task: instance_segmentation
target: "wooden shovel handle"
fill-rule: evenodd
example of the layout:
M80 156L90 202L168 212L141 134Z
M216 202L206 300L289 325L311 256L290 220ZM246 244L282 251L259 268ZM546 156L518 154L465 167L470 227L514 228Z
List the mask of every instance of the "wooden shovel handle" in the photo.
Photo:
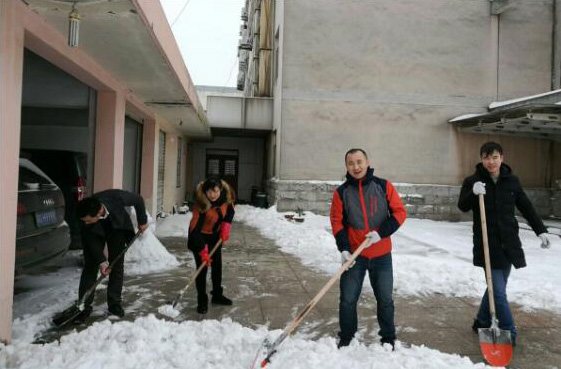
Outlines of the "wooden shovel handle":
M495 307L493 287L491 271L491 267L489 247L487 230L486 217L484 198L484 194L479 194L479 203L482 233L483 244L485 261L485 270L489 301L490 308L490 312L493 319L495 318Z
M339 269L317 294L285 329L284 334L287 336L291 335L294 330L299 326L305 317L321 299L328 291L338 279L349 267L366 247L370 246L370 240L367 238L354 252L346 263L342 265Z
M178 294L171 304L174 309L175 307L184 294L193 283L205 267L207 267L207 262L205 261L204 260L191 278L188 283ZM222 243L222 239L220 238L209 253L209 259L210 259L220 246Z

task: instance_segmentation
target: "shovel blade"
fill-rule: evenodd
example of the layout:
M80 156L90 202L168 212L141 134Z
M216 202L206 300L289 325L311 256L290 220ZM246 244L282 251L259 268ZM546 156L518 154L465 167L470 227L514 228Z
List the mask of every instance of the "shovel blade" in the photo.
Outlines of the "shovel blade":
M492 328L480 328L478 332L481 350L486 361L493 366L507 366L510 362L512 357L513 351L511 336L511 332L507 330L503 330L491 327Z
M75 318L83 311L81 310L80 310L78 306L74 305L55 315L52 320L53 324L58 327L62 326L73 320Z

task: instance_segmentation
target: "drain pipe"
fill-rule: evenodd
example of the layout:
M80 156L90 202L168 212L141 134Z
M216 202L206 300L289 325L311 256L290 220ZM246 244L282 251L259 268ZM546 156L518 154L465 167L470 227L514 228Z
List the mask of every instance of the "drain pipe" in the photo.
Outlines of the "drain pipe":
M550 89L555 90L559 88L558 75L559 58L558 53L557 40L558 38L557 33L557 0L552 0L552 33L551 66L551 84Z

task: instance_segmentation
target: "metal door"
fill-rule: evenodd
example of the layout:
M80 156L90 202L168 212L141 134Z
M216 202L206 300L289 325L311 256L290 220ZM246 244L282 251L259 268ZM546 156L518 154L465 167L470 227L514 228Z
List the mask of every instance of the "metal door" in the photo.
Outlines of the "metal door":
M206 155L206 168L205 172L207 177L212 175L217 176L226 181L232 188L237 196L238 180L239 158L239 154L238 150L207 150Z

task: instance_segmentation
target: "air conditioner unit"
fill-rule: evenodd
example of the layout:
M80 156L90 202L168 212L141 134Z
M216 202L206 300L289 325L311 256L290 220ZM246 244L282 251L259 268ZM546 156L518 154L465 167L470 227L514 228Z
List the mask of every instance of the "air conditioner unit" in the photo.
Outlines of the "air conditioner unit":
M252 48L251 38L245 37L244 35L240 41L239 45L239 49L246 50L251 50Z

